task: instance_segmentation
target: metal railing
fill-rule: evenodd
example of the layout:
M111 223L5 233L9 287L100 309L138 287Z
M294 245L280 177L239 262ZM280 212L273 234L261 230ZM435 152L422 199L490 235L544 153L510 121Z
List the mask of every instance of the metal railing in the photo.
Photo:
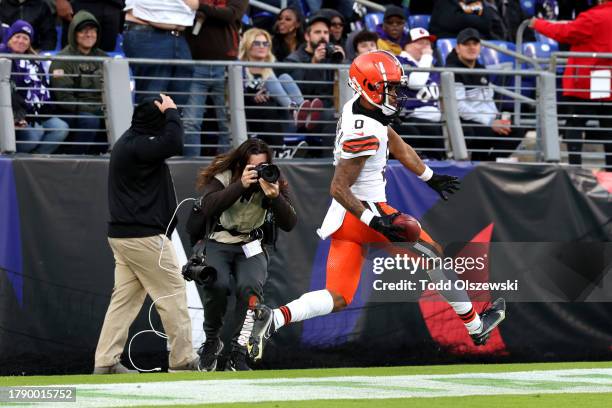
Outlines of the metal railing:
M222 107L227 109L227 124L230 146L236 146L252 134L277 141L273 145L277 151L292 150L294 154L299 142L299 151L311 156L330 155L335 135L335 126L339 109L354 94L347 85L348 65L277 63L273 64L235 61L211 61L116 59L96 57L91 60L103 62L103 103L108 141L111 146L130 125L134 99L148 94L138 89L132 93L130 82L148 78L131 76L130 69L139 64L166 64L178 66L224 66L226 71L224 105L204 104L205 109ZM459 160L465 160L475 153L491 151L489 147L474 147L473 141L484 137L476 133L466 135L458 107L462 100L457 100L455 75L488 75L498 78L529 78L536 84L528 88L517 88L516 83L491 85L496 94L492 101L499 107L498 112L508 110L514 128L534 130L534 146L527 149L516 146L497 153L515 156L527 161L560 161L555 74L541 69L526 70L490 69L483 70L438 68L422 69L411 69L407 72L422 71L440 74L440 97L438 103L441 117L436 126L442 127L442 132L422 133L420 138L426 143L418 145L416 151L438 153ZM318 81L295 81L300 88L307 89L309 85L314 91L302 92L305 99L319 98L326 101L323 107L310 110L310 116L314 111L327 115L311 121L311 128L286 129L295 125L292 115L295 107L270 104L258 106L244 102L252 101L249 91L245 91L245 66L273 68L277 72L299 69L333 71L333 79ZM11 54L0 56L0 145L2 152L15 152L16 141L10 102L10 60L18 57ZM185 117L185 121L202 119L205 127L199 132L200 143L191 146L213 149L208 154L216 154L217 143L211 142L210 136L216 132L207 127L218 119ZM408 116L402 118L404 125L420 125ZM169 80L194 83L194 78L178 77ZM530 105L530 110L521 111L511 108L517 105ZM524 96L525 90L537 90L535 98ZM79 60L75 57L54 56L56 60ZM267 111L268 119L258 118L258 112ZM475 124L472 129L484 129L489 126ZM27 56L28 59L49 59L49 57ZM517 136L515 142L523 144L523 136ZM409 144L413 135L405 134ZM553 60L549 65L553 67L558 64ZM183 103L178 108L189 107ZM255 124L261 127L253 130Z
M12 62L7 59L0 59L0 119L4 125L2 133L10 137L0 137L0 150L7 151L46 153L56 152L69 153L101 153L107 151L109 145L106 138L104 95L103 89L99 88L83 87L79 85L82 81L92 81L102 83L103 73L95 66L86 74L62 72L58 76L75 84L73 88L64 83L54 83L54 77L47 72L51 63L50 56L37 56L27 60L38 60L40 70L23 70L19 72L11 72ZM14 86L16 92L26 96L33 90L27 83L41 83L38 96L30 96L39 107L38 111L26 111L22 122L17 127L13 117L11 101L11 78L26 85ZM105 59L92 60L87 63L104 63ZM53 97L47 101L42 96L49 92Z
M611 90L612 74L612 53L574 52L553 52L548 69L551 75L555 75L557 86L559 131L562 137L562 157L568 160L570 164L580 165L584 162L588 165L597 165L603 157L607 167L612 167L612 94ZM598 60L594 64L593 59ZM573 63L569 64L571 58Z

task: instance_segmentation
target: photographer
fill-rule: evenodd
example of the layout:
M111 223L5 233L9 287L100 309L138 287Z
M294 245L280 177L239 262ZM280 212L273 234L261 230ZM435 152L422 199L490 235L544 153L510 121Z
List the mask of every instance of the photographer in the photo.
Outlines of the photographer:
M285 62L320 64L341 64L345 58L345 53L342 46L330 44L330 30L331 22L326 14L314 14L308 21L305 36L305 43L286 58ZM286 71L298 84L304 96L311 97L318 97L323 103L324 110L321 111L320 122L312 132L320 133L335 134L335 126L332 109L334 105L334 79L335 74L333 70L295 68ZM308 144L318 146L333 146L334 136L307 137ZM326 152L331 156L331 149Z
M281 177L277 167L272 165L272 151L266 143L258 139L249 139L234 150L216 157L210 165L198 174L197 186L203 193L200 203L195 205L187 224L187 229L193 242L205 241L206 263L216 270L216 279L203 287L204 325L206 341L200 349L200 371L214 371L217 367L217 360L223 348L220 335L230 292L230 276L234 277L236 284L236 327L232 329L232 349L227 370L250 370L245 360L247 335L240 338L240 331L249 305L262 300L264 283L267 276L268 258L261 245L261 241L268 242L272 237L268 230L278 227L289 232L297 223L297 216L289 200L287 182ZM270 229L266 219L272 217L275 225ZM193 275L186 279L197 279Z
M108 191L110 218L108 230L108 240L115 259L115 281L110 303L106 314L95 354L94 374L115 374L129 372L119 361L127 339L130 326L140 311L147 294L153 299L167 335L170 348L169 371L198 371L198 358L192 350L191 322L187 306L185 283L181 276L176 253L169 239L165 239L164 234L171 235L176 223L169 225L177 205L173 181L165 159L182 154L183 144L183 126L176 106L170 97L162 94L160 98L146 98L135 108L131 126L114 145L109 162Z

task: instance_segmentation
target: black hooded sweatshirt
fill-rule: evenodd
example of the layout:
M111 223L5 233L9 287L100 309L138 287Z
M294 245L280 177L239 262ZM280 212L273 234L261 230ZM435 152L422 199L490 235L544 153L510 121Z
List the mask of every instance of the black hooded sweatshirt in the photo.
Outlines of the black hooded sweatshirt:
M152 236L165 233L177 205L175 190L171 174L165 160L171 156L182 155L183 147L183 127L178 111L174 109L167 109L164 116L150 100L138 105L135 111L132 125L114 145L110 158L108 184L108 194L110 217L108 236L112 238L134 238ZM176 218L168 231L169 237L177 223Z

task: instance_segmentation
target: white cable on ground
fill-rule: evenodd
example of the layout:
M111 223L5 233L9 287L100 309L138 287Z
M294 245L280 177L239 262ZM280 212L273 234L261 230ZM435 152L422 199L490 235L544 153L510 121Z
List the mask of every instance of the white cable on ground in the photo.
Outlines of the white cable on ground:
M164 333L156 330L153 325L151 317L154 304L158 301L162 299L178 295L181 292L178 292L173 294L160 297L154 300L153 301L149 308L148 317L148 321L151 329L147 330L143 330L133 335L128 344L128 358L133 367L142 372L156 372L161 371L161 367L157 367L152 369L142 369L137 367L134 363L131 357L131 345L134 338L143 333L151 332L164 339L168 339L168 336ZM188 201L196 201L196 198L186 198L179 203L174 212L170 220L162 239L158 261L158 265L160 268L169 272L174 273L175 271L164 267L161 263L165 241L171 225L178 211L182 204Z

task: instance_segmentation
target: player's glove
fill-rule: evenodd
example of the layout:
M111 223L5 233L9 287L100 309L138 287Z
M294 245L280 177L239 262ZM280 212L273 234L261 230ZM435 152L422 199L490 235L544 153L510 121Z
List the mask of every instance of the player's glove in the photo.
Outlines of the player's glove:
M392 214L380 216L374 216L370 222L368 226L382 234L392 242L401 242L405 241L404 237L399 233L403 231L402 227L393 224L393 220L401 213L397 212Z
M446 193L450 194L454 194L454 192L459 190L460 183L457 177L453 176L433 174L430 179L426 181L429 186L438 193L443 200L448 200Z

